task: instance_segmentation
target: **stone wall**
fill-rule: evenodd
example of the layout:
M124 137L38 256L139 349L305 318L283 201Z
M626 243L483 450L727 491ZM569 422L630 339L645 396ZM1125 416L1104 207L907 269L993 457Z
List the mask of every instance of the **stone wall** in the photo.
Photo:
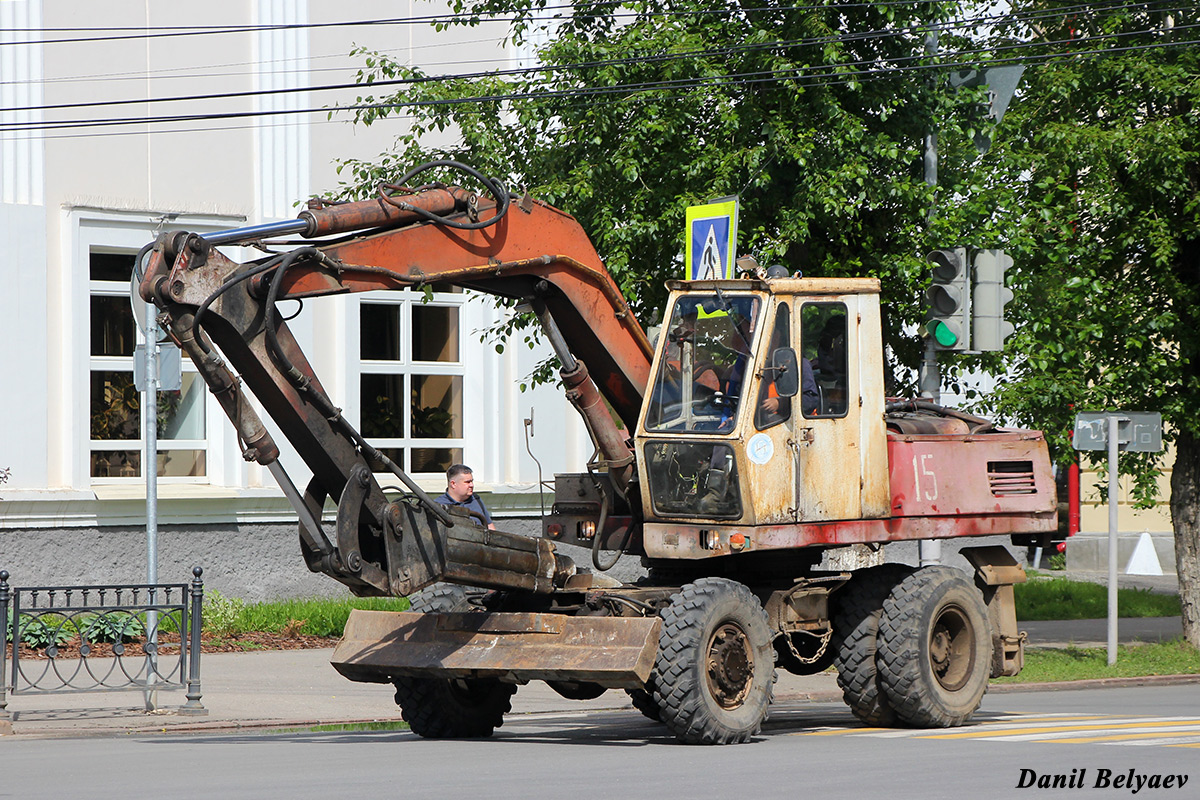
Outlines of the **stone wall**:
M289 598L349 595L347 588L329 577L309 572L301 556L295 524L234 524L222 525L166 525L158 529L158 578L160 583L190 582L192 566L203 566L205 588L252 602ZM147 547L144 527L115 526L83 528L0 530L0 568L10 572L10 582L14 587L57 585L140 583L147 579ZM540 520L505 518L497 522L506 531L531 535L540 533ZM643 573L638 557L623 557L610 574L620 580L633 580ZM582 567L591 565L589 551L567 545L558 547Z

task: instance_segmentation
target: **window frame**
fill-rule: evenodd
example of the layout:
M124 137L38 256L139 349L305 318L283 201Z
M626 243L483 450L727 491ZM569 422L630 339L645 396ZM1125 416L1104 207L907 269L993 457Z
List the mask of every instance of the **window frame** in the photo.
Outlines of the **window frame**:
M96 355L91 352L91 302L93 297L119 297L130 303L130 284L120 281L97 280L91 277L91 255L99 254L136 256L136 252L117 246L90 244L86 246L87 264L88 351L86 389L88 413L84 423L87 433L87 474L92 485L145 483L144 465L138 470L144 474L132 476L98 476L93 474L92 458L94 453L112 451L136 451L141 457L145 450L144 410L141 405L145 392L139 392L138 439L93 439L91 427L91 380L95 372L112 372L127 373L132 380L135 370L136 346L146 345L146 337L138 325L134 325L134 353L129 355ZM194 376L193 380L199 380L203 406L200 413L204 422L205 437L198 439L170 439L159 437L156 441L156 456L169 451L202 451L204 460L203 475L171 476L160 474L156 478L160 482L183 484L210 484L210 458L209 447L211 423L207 416L211 403L207 397L207 390L195 366L189 359L181 358L182 374Z
M852 383L851 376L856 368L852 368L849 357L849 306L842 300L807 300L800 304L799 315L801 350L798 355L802 358L808 356L810 340L812 344L812 355L811 362L817 372L816 378L822 400L817 412L807 413L801 408L801 414L804 420L839 419L849 416ZM816 306L840 308L843 325L842 365L844 370L841 388L845 394L844 405L838 413L823 413L824 400L827 382L820 381L819 358L820 341L823 331L810 335L806 310ZM825 319L825 325L838 313L835 309Z
M428 297L420 290L405 289L364 293L359 298L355 310L357 334L354 338L354 359L348 366L358 399L359 430L365 430L367 406L362 391L362 380L365 375L391 375L400 376L403 396L400 406L403 436L395 437L367 436L372 446L384 451L402 450L403 458L397 462L404 471L419 479L444 478L444 469L433 471L416 471L411 468L414 450L451 450L451 463L461 463L466 446L467 381L463 330L466 304L469 298L465 291L433 291ZM413 435L411 398L414 377L456 377L459 381L460 404L459 436L440 438ZM413 358L413 339L411 335L415 307L450 308L456 311L457 361L426 361ZM363 307L369 305L383 305L395 307L399 310L398 330L400 338L397 360L363 359L362 354L362 329Z
M49 315L51 351L61 355L48 374L50 392L48 402L51 435L48 442L50 475L62 485L81 490L97 490L104 497L124 497L127 489L146 485L144 476L91 478L91 377L93 366L91 351L91 252L102 252L134 255L162 230L217 231L245 225L244 216L204 215L156 211L125 211L83 206L65 206L61 219L63 251L67 253L51 286L59 302ZM231 431L227 431L218 403L204 400L205 439L188 442L203 442L206 476L159 477L158 485L174 487L186 492L188 487L223 486L240 487L246 476L245 465ZM98 356L96 364L132 373L133 356ZM130 284L120 281L98 281L103 294L130 298ZM102 450L143 450L139 421L139 440L117 440L114 447L98 447ZM162 440L172 442L171 449L199 449L176 447L185 440ZM190 372L190 360L182 358L184 370ZM136 343L144 339L135 326Z

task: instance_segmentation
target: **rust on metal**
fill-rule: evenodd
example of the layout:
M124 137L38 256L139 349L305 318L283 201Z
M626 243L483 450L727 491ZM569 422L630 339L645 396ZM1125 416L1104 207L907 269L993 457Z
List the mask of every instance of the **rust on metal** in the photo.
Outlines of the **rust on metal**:
M559 614L482 612L451 614L368 611L353 610L331 661L336 670L349 679L364 682L388 682L397 675L443 678L494 677L517 683L538 680L593 682L609 688L643 688L653 667L661 624L659 617L573 617Z
M1013 584L1024 582L1027 578L1025 571L1006 548L994 545L964 548L960 551L976 570L976 582L982 592L988 610L992 641L991 677L1016 676L1023 667L1025 634L1018 630Z
M386 199L379 197L366 200L306 209L298 217L308 222L309 227L305 234L309 238L372 228L393 227L421 221L424 217L413 209L420 209L434 215L445 216L465 209L473 193L457 186L443 189L430 189L417 193Z
M1055 531L1057 527L1056 511L1033 513L987 513L940 516L853 520L756 526L729 525L699 522L679 523L646 523L643 532L644 549L649 558L701 559L730 555L729 537L738 532L746 538L742 552L746 552L820 546L836 546L972 536L1004 535ZM700 544L710 532L715 532L718 542L708 549Z

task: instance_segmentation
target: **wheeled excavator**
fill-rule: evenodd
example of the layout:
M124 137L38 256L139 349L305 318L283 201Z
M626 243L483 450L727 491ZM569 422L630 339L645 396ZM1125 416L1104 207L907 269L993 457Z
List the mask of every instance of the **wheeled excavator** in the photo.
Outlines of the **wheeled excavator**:
M459 165L437 162L414 170L368 200L310 204L296 219L217 233L165 232L146 248L140 295L160 308L162 324L194 364L235 428L245 457L269 468L297 513L303 561L362 595L409 597L409 612L354 611L331 660L349 680L393 684L403 717L421 737L482 737L499 727L519 685L540 680L573 700L624 689L638 709L686 743L729 744L753 739L767 717L778 668L805 675L835 666L846 703L868 725L959 726L978 708L990 677L1017 674L1024 661L1012 590L1026 575L1005 546L963 548L974 571L887 563L858 570L821 570L825 551L855 545L875 550L890 542L1008 534L1016 543L1055 529L1056 495L1044 436L929 403L885 397L878 279L793 277L775 269L734 280L671 281L657 346L652 345L579 223L572 216ZM463 509L443 507L352 425L313 371L278 308L281 300L416 287L449 283L515 301L536 317L560 364L561 384L595 444L595 454L578 474L556 475L555 501L538 537L488 529ZM251 396L312 472L303 492L291 481ZM482 189L437 183L409 187L429 167L463 169ZM641 557L646 577L624 584L606 573L621 553ZM265 256L239 264L222 251L232 245L261 247ZM558 544L588 547L592 563L576 564ZM380 481L395 475L407 489L398 497L386 495Z

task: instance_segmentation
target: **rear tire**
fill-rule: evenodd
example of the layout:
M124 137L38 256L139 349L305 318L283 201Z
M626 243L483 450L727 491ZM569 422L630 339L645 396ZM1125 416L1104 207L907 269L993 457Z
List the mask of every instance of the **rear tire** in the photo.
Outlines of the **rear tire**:
M745 742L757 734L766 718L775 680L774 657L768 618L757 598L742 584L722 578L704 578L683 587L663 613L663 624L655 670L653 697L669 730L682 742L694 744L728 744Z
M638 710L643 716L655 722L661 722L661 710L650 691L642 689L627 689L626 691L634 708Z
M402 719L408 723L413 732L425 738L478 738L490 736L503 722L503 717L511 708L511 699L518 687L492 679L450 679L397 676L393 682L396 689L395 699L401 710ZM438 585L426 589L410 597L411 610L424 613L439 612L467 612L476 608L470 601L468 591L463 587L452 585Z
M856 572L847 586L835 595L836 611L834 618L834 663L838 671L837 682L843 693L843 698L855 716L867 726L886 727L896 724L896 716L880 686L876 664L877 640L880 616L886 599L896 585L913 571L912 567L901 564L883 564Z
M952 727L964 724L979 706L986 690L991 664L991 638L986 607L978 590L961 571L943 567L920 569L898 584L885 603L881 618L877 659L881 683L888 700L901 720L914 727Z

